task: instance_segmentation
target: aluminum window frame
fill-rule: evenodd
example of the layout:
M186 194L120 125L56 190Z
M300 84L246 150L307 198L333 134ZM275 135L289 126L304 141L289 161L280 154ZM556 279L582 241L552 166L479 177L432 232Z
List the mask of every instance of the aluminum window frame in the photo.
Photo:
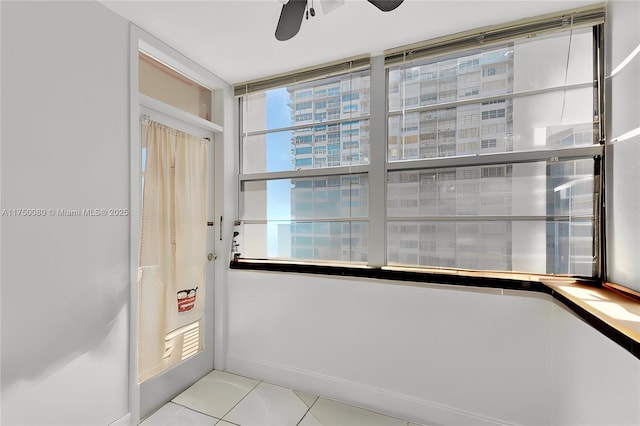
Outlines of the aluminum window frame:
M593 79L588 82L521 91L475 98L444 102L421 106L403 106L393 109L385 97L385 123L395 117L401 117L406 114L441 110L467 105L521 98L542 94L575 89L593 88L593 121L594 137L592 145L569 148L547 148L532 150L491 153L478 153L474 155L454 155L445 157L393 160L386 159L385 172L430 170L499 164L514 164L541 161L554 162L592 158L594 162L594 200L593 215L589 217L593 222L593 253L594 261L590 278L602 279L605 275L604 214L603 196L604 190L604 115L603 110L604 88L603 60L604 56L603 23L599 17L599 12L586 12L591 18L583 20L580 26L576 28L562 26L545 30L544 34L556 33L579 28L591 27L593 42ZM386 93L388 94L389 76L390 71L404 66L408 67L423 63L430 58L446 60L478 50L478 44L482 42L482 31L474 35L467 35L458 43L451 43L455 36L444 38L440 42L428 42L424 44L385 52ZM477 221L485 221L561 219L569 217L565 215L512 216L420 216L390 216L385 210L385 224L392 222L424 222L452 221L458 222ZM515 41L523 36L516 29L514 39L503 36L487 46L492 47ZM431 269L438 266L424 265L393 265L402 267ZM385 265L387 265L390 254L385 243ZM527 271L503 271L517 273L532 273ZM385 147L388 153L388 139ZM413 55L416 50L419 54ZM471 39L476 38L476 43Z
M236 94L238 98L239 138L239 163L238 186L239 190L238 205L239 218L235 224L258 225L265 225L271 222L267 217L263 220L247 219L242 218L245 207L243 193L245 184L250 182L283 180L290 179L319 178L354 175L364 175L368 178L372 165L372 160L367 164L359 164L306 168L288 170L253 172L245 173L243 169L244 161L243 155L244 149L243 145L246 137L267 135L287 131L310 129L320 126L341 125L345 123L367 121L371 124L372 113L365 114L358 110L357 115L316 122L315 117L309 122L281 127L245 132L243 128L245 110L244 106L245 98L252 93L265 92L271 89L291 87L301 83L310 84L334 77L356 75L364 71L371 77L370 57L366 56L353 61L342 62L338 65L328 65L329 71L322 71L327 67L320 67L316 69L309 69L255 83L236 86ZM289 224L304 223L334 223L339 222L355 224L363 222L369 224L369 216L353 216L334 218L291 219ZM341 149L340 156L344 154L342 144L351 139L342 140L343 129L339 127ZM267 257L267 259L278 261L285 259L296 261L301 261L296 258ZM327 93L325 97L341 95L341 99L346 94L340 92L336 94ZM315 109L316 97L308 97ZM370 79L368 91L371 93L372 84ZM344 103L351 105L352 98ZM351 261L355 264L363 264L363 262ZM353 93L354 89L350 89L349 94ZM370 143L369 151L373 150ZM315 136L312 141L315 145ZM279 219L272 222L281 222ZM327 137L326 144L330 142ZM304 74L304 78L299 77ZM311 155L315 155L315 150Z
M594 159L594 230L593 239L595 258L593 276L588 278L600 278L604 276L604 211L603 198L604 164L604 42L603 37L604 5L594 5L498 25L472 30L385 51L382 55L365 59L347 60L247 83L235 85L235 95L239 97L249 93L296 83L344 73L351 66L354 71L362 69L364 62L370 69L370 111L368 116L361 116L356 119L368 119L370 124L370 164L310 169L255 173L242 173L242 147L240 151L240 172L238 178L240 191L239 212L243 209L241 191L244 182L263 180L329 176L366 173L369 181L369 247L367 268L388 268L386 224L399 218L387 216L387 173L395 171L526 163L541 161L551 162L589 158ZM594 133L598 135L593 145L570 148L556 148L513 152L491 153L480 152L476 155L456 155L449 157L395 161L388 161L388 118L409 112L421 112L494 101L527 97L565 90L594 88ZM388 106L388 69L402 63L422 61L426 58L456 55L482 47L508 43L517 40L566 30L566 29L592 28L593 35L593 79L589 82L549 87L469 99L463 99L432 105L407 107L392 112ZM239 131L240 145L245 135L261 135L278 131L292 131L317 125L305 123L274 129L244 133L241 124ZM339 124L350 119L326 120L322 124ZM243 124L243 107L239 100L239 120ZM504 220L503 216L494 216L491 220ZM287 259L274 258L269 261L280 262ZM426 271L434 268L427 266L418 266ZM407 217L402 220L416 220L416 217ZM523 220L532 217L516 216Z

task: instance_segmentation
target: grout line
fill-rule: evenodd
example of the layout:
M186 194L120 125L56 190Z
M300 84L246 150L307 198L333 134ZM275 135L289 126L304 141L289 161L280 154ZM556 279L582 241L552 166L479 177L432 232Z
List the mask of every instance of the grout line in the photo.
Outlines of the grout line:
M303 419L309 414L311 409L316 403L320 398L320 396L318 395L312 394L316 396L316 397L314 401L307 409L300 419L297 423L296 426L299 426ZM293 393L294 389L290 388L289 388ZM300 392L304 392L306 391L302 391Z
M296 424L296 426L299 426L303 419L309 414L311 409L320 398L320 396L316 395L316 397L314 401L307 409L300 419ZM294 391L294 389L290 388L288 388L292 391Z
M251 388L247 393L220 418L211 415L186 406L171 400L167 403L172 403L180 406L184 408L207 416L217 421L214 425L218 424L220 421L224 421L233 425L241 426L224 418L232 411L262 383L271 384L275 386L279 386L287 389L293 392L298 390L287 386L276 385L269 382L265 382L264 379L258 379L242 375L224 371L225 373L257 381L258 383ZM376 411L360 407L341 401L329 398L324 398L326 399L358 409L402 421L405 421L407 426L412 422L409 420L377 412ZM310 405L295 426L299 426L302 421L315 405L323 396L299 390L298 391L307 393L315 396L314 402Z
M258 381L258 383L249 390L243 397L220 418L211 415L206 413L184 405L174 401L172 398L168 403L172 403L180 406L195 412L202 414L217 420L216 424L223 420L227 422L235 425L236 424L224 419L225 416L231 411L243 400L261 383L264 381L262 380L253 378L233 373L231 373L221 370L213 370L218 371L252 380Z
M219 419L219 420L214 426L223 421L229 424L236 426L242 426L236 423L231 422L227 420L221 419Z
M302 421L310 411L310 409L309 407L305 413L304 413L300 419L296 424L296 426L299 426Z
M186 410L206 416L216 421L214 425L218 423L221 419L206 413L197 410L179 403L170 400L161 407L156 410L140 421L139 425L146 421L164 407L170 404L176 405L180 407L184 410ZM177 411L173 416L177 415Z
M206 413L198 410L191 407L189 407L180 403L176 402L173 399L166 403L168 404L170 403L175 404L186 409L197 413L202 414L217 420L223 420L216 417Z
M225 419L225 417L235 408L248 396L262 383L264 382L263 380L259 379L253 379L251 380L256 380L259 382L253 387L232 407L223 415L221 420L223 420L233 424L236 424ZM235 374L233 373L227 373L230 374ZM242 376L240 377L244 377L246 376Z
M340 404L348 406L357 410L361 410L381 416L388 418L407 422L407 426L411 423L411 421L401 417L376 411L373 409L366 408L349 403L344 401L326 397L323 398L326 400L331 401ZM420 426L418 423L412 422L417 425ZM320 396L316 401L320 399Z
M175 402L172 400L168 402L181 406L180 407L204 415L218 421L217 423L221 420L223 420L219 418L212 415L198 410L191 407L188 407L182 404Z

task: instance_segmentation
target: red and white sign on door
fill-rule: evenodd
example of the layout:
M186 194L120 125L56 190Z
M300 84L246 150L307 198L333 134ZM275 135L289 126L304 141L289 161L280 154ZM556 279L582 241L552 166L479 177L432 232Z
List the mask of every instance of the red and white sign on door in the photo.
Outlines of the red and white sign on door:
M178 313L182 313L191 311L194 308L196 300L198 287L197 288L182 290L177 292L177 301Z

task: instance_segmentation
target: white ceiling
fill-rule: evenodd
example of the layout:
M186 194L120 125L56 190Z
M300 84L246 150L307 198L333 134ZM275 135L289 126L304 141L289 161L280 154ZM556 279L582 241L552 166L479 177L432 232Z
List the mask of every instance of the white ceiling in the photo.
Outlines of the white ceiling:
M165 0L125 1L102 0L106 6L174 48L229 83L238 83L363 54L381 54L383 50L475 28L512 21L527 17L569 9L599 2L554 0L548 1L512 0L508 1L454 0L407 0L394 11L383 13L365 0L347 0L344 5L327 14L323 14L320 0L314 0L316 17L303 21L301 31L291 40L282 42L275 39L274 34L282 6L278 0L249 0L169 1Z

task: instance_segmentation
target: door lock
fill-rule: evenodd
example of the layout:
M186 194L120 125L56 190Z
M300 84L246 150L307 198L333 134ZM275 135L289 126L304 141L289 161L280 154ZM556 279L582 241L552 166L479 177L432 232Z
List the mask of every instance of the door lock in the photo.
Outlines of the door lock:
M213 253L209 253L207 257L208 261L213 261L217 260L217 255Z

